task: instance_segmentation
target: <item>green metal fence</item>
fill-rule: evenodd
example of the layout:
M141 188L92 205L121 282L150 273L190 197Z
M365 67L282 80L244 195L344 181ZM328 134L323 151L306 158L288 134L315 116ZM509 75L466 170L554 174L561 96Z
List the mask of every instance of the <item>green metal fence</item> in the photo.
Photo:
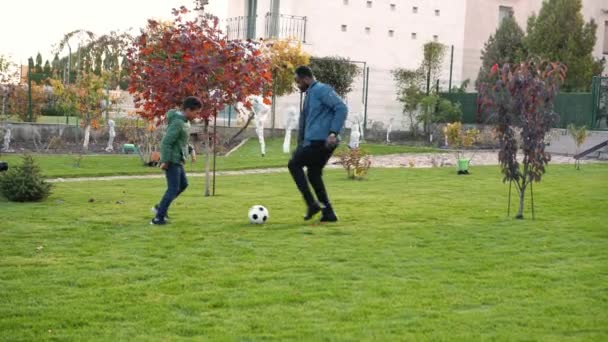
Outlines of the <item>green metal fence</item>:
M554 109L560 116L560 121L556 126L559 128L566 128L568 125L573 124L577 126L585 126L588 128L594 128L595 124L594 119L594 108L593 97L591 93L561 93L556 96L554 104Z
M593 77L592 89L593 113L592 122L593 120L593 127L596 129L608 129L608 77L597 77Z
M454 103L460 103L462 112L463 112L462 123L473 124L477 122L477 103L478 93L445 93L440 96L449 100Z
M565 128L570 124L574 124L578 126L585 126L592 129L605 129L607 125L602 122L606 120L606 113L603 111L608 111L608 107L601 103L607 103L608 93L605 92L608 87L608 78L604 82L606 86L603 90L598 86L594 87L595 91L591 93L561 93L557 95L554 103L556 112L560 114L560 120L555 128ZM477 93L445 93L440 96L456 103L460 103L463 114L462 122L469 124L477 123ZM598 79L598 85L601 83Z

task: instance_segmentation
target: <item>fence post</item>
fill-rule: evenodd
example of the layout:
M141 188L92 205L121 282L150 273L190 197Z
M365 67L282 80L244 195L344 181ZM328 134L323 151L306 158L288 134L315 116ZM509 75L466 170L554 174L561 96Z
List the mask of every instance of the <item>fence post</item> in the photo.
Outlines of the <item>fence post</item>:
M365 96L364 116L364 133L367 129L367 124L368 104L369 84L369 75L370 69L371 68L367 67L366 72L366 77L367 83L366 81Z
M449 84L448 93L451 93L452 89L452 79L453 69L454 51L454 45L452 45L451 48L451 54L450 65Z
M431 69L429 64L428 69L427 77L426 92L427 97L430 93L430 87Z
M601 85L601 80L598 76L593 76L592 81L592 102L593 100L592 110L591 121L589 127L590 129L594 129L597 121L597 117L599 105L600 89L599 89Z
M304 20L304 25L303 40L304 45L306 42L306 36L307 22L307 18L305 15Z
M28 63L28 71L27 75L28 81L28 112L29 122L33 121L32 100L32 92L31 71L32 67L33 69L33 65L32 63Z
M110 103L109 84L107 84L106 87L106 124L108 123L109 119L109 115Z
M240 37L241 25L240 20L237 19L237 26L236 39L240 39Z
M272 127L271 132L271 136L274 137L275 131L275 126L276 106L276 102L277 98L276 94L277 90L277 77L276 73L273 73L273 92L272 96L271 113L271 125Z

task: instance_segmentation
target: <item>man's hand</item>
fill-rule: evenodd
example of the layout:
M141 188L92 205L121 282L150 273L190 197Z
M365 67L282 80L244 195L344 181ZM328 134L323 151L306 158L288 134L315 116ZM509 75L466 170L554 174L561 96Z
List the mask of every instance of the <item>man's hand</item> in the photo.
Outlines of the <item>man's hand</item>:
M160 169L163 170L167 170L169 168L169 164L167 163L163 163L160 165Z
M329 148L334 148L337 146L338 142L336 134L332 133L328 136L328 137L326 141L326 146Z

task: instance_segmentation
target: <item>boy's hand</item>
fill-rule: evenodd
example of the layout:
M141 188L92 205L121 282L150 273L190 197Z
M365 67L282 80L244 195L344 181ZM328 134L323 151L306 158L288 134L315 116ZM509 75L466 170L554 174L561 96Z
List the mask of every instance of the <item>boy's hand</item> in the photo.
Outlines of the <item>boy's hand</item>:
M163 163L160 165L160 169L163 170L167 170L169 166L169 164L167 163Z

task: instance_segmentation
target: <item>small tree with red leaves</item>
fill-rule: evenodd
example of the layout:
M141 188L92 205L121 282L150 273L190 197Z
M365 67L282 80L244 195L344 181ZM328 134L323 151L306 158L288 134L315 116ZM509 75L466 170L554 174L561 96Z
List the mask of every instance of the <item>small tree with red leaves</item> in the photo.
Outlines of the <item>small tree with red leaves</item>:
M248 41L228 41L219 28L219 19L210 15L197 16L193 19L186 19L189 10L182 6L179 10L172 10L175 17L171 25L152 20L148 20L148 25L134 41L134 45L127 54L130 67L130 80L129 91L134 95L136 107L141 116L158 124L163 122L167 111L178 106L185 97L194 95L199 97L203 103L200 117L205 123L205 134L208 135L208 121L226 106L242 102L248 109L252 108L247 96L254 95L263 95L265 103L270 104L272 77L269 60L260 50L256 43ZM210 148L206 142L207 158L206 167L208 176ZM206 194L209 194L209 176L207 178Z
M550 154L545 151L545 135L559 119L559 115L554 111L554 99L565 79L567 70L566 66L560 63L536 62L526 62L518 65L504 64L501 69L497 64L493 66L490 73L491 79L481 87L481 96L484 113L491 116L496 125L496 129L500 145L499 159L504 177L503 181L515 184L519 193L519 208L516 218L523 219L525 193L528 187L532 188L533 182L540 182L546 166L550 160ZM516 156L520 147L523 153L521 165ZM516 138L517 131L520 131L521 147Z

